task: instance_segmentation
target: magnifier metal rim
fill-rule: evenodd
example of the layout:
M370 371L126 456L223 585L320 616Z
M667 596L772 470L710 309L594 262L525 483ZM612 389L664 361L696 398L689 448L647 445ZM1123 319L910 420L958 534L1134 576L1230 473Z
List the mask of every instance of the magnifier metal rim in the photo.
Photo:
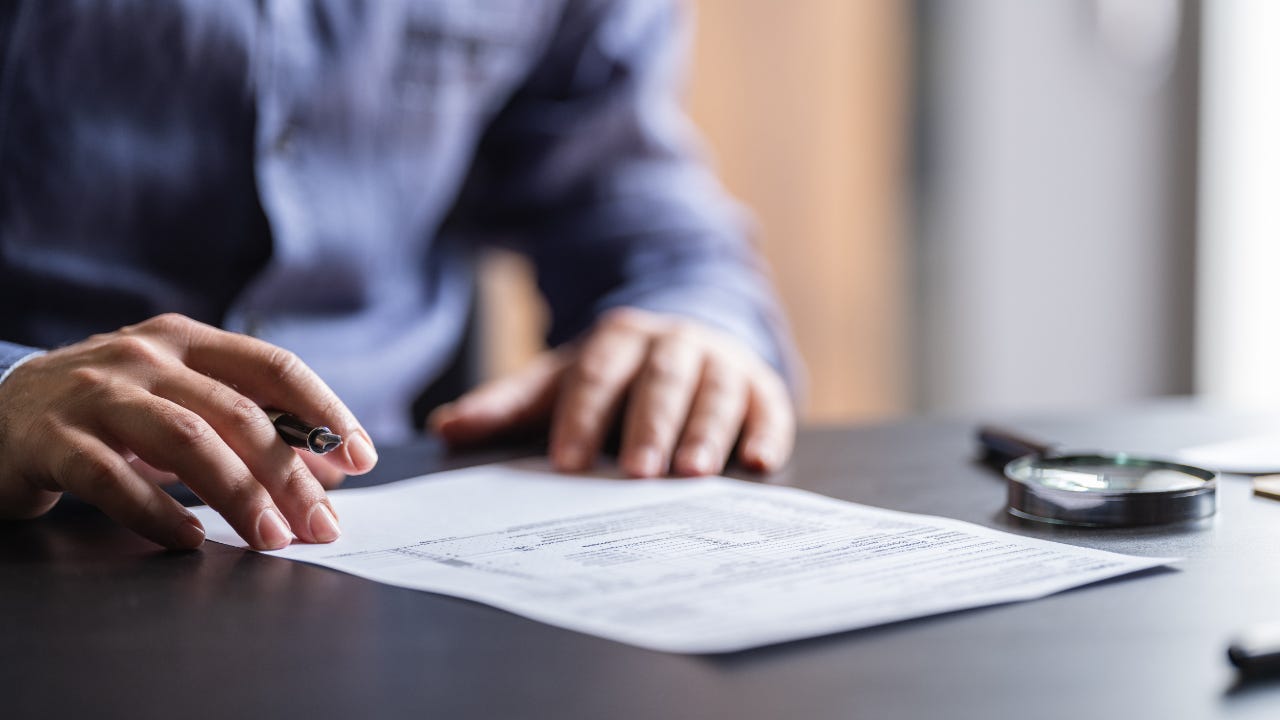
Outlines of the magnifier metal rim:
M1008 511L1015 516L1050 523L1091 527L1126 527L1171 523L1208 517L1216 512L1216 490L1218 473L1212 470L1168 461L1136 457L1123 454L1074 454L1070 455L1030 456L1016 459L1006 465L1004 471L1008 481ZM1068 468L1073 464L1088 465L1107 464L1178 472L1203 481L1195 488L1145 492L1130 491L1066 490L1045 486L1030 478L1036 466L1055 464Z

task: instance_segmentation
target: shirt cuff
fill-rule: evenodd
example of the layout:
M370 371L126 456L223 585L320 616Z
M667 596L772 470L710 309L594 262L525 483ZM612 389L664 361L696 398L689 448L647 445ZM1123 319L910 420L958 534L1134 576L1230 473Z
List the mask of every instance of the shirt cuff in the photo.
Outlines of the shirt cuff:
M5 343L0 343L0 384L18 367L29 360L44 354L45 351L35 348Z

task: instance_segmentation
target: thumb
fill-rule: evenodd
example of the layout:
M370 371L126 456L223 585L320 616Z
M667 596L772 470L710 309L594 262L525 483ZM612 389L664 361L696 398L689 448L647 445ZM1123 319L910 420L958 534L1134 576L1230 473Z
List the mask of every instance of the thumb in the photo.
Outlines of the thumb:
M524 428L549 419L565 364L559 353L547 352L540 355L526 367L511 375L491 381L464 395L456 401L437 408L428 419L428 427L450 444L462 444L478 442L508 431Z

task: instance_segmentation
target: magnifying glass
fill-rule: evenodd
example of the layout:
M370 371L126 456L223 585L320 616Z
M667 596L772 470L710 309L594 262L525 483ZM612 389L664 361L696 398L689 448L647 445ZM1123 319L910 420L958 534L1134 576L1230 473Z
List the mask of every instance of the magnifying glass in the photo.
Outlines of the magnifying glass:
M978 438L989 461L1002 463L1008 486L1008 511L1017 517L1054 524L1093 527L1127 527L1181 522L1212 516L1216 510L1217 471L1159 459L1133 456L1125 453L1066 453L1053 446L992 426L979 428Z

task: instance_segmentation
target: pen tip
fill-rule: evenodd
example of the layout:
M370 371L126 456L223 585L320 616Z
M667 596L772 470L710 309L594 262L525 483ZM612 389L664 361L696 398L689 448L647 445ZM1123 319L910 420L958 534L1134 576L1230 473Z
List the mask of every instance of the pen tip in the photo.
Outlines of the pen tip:
M336 449L342 445L343 441L342 436L329 432L318 433L311 441L311 449L318 454L326 454Z

